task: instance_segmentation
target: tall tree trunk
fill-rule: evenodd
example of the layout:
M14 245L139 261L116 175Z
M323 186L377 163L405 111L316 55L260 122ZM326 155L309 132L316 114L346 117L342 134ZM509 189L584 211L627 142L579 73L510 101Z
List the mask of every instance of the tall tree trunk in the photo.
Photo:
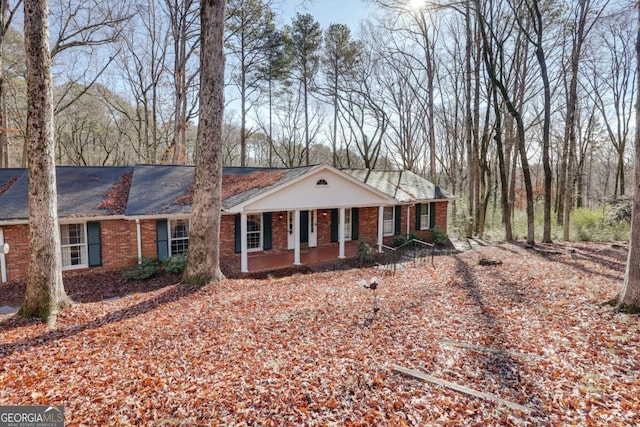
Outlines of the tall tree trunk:
M472 53L473 39L472 34L471 7L470 2L465 2L465 29L466 33L465 64L466 77L465 84L465 138L468 166L467 170L468 180L468 188L467 215L465 227L466 237L469 238L473 237L473 222L475 194L474 196L475 184L476 166L473 153L473 134L472 97Z
M493 91L493 102L496 119L495 120L495 134L494 138L496 142L497 156L498 158L501 189L502 221L505 228L505 240L509 242L513 241L513 237L509 202L508 193L508 188L509 188L507 179L508 157L505 161L502 138L502 113L498 99L497 91Z
M634 142L635 148L634 184L633 203L633 208L630 245L625 275L622 289L618 297L618 309L637 312L640 307L640 91L636 91L636 125ZM640 8L638 8L637 32L636 45L636 58L640 58ZM640 60L638 60L637 66L638 70L636 77L636 87L640 87Z
M224 20L226 0L202 0L200 6L201 33L200 37L201 45L200 59L201 63L201 80L199 97L200 111L198 126L194 184L190 234L190 244L186 268L182 277L182 283L202 285L224 279L220 269L220 220L222 177L222 130L224 110L224 65L223 40Z
M60 240L60 231L58 222L55 165L55 145L53 137L53 100L51 66L51 60L49 52L48 9L48 0L24 0L24 26L27 72L27 126L29 193L29 262L25 298L19 314L26 317L39 317L46 321L50 328L54 328L58 311L71 302L64 290L61 269Z

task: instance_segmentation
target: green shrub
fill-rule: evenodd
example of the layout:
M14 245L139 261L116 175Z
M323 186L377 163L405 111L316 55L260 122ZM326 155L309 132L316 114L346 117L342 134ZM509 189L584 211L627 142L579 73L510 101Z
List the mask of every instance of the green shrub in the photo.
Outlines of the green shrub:
M584 241L598 240L594 238L596 233L603 225L603 214L599 211L593 211L586 208L578 208L572 212L571 222L569 223L573 226L577 239Z
M367 263L373 261L373 256L371 246L367 243L361 240L358 244L356 254L357 259L361 262L365 262Z
M394 238L391 244L392 247L397 247L401 246L407 242L408 241L406 237L403 235L401 235Z
M158 272L159 266L157 261L147 257L143 257L141 263L132 266L124 271L122 275L125 280L145 280L150 278L154 276Z
M431 229L431 239L433 244L440 246L446 245L448 243L449 239L447 235L441 227L437 226L436 226Z
M170 273L179 274L183 273L186 265L187 257L187 253L181 253L183 254L173 255L168 257L162 260L164 270Z

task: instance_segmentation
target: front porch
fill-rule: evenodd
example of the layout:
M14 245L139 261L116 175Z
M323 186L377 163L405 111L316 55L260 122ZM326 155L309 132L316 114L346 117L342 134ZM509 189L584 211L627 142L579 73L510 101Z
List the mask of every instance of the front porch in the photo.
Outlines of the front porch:
M248 256L248 266L251 273L268 271L291 267L294 263L294 251L291 250L284 253L272 254L266 254L262 253ZM300 264L310 266L327 263L333 261L337 263L344 259L339 259L339 245L335 245L310 248L302 248L300 251ZM356 256L358 241L345 241L345 259L352 258Z

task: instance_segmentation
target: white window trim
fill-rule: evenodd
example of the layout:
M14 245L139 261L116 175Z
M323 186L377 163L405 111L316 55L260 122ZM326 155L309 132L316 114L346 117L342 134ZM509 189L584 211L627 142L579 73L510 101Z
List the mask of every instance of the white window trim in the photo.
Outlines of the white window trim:
M247 230L246 234L247 238L247 252L259 252L263 251L264 243L264 221L263 214L247 214ZM259 221L260 226L259 235L259 247L255 248L249 248L249 234L258 234L258 232L249 232L248 225L250 222L251 217L257 217Z
M62 270L65 271L89 268L88 251L88 240L87 223L86 221L76 222L69 222L65 221L59 223L60 233L60 255ZM84 235L84 242L80 244L72 244L64 245L62 242L62 227L70 225L80 225L83 227ZM82 258L86 262L82 264L70 265L65 266L64 263L63 252L63 248L68 247L74 247L76 246L81 246Z
M347 241L351 241L352 239L352 209L350 208L345 208L344 210L345 214L344 229L344 240ZM347 220L348 217L348 222Z
M175 239L175 241L186 240L187 242L187 253L188 251L190 236L190 230L191 224L189 218L178 218L176 219L169 219L168 224L168 231L167 229L168 235L168 252L169 256L177 255L172 252L172 244ZM186 238L173 238L173 225L179 221L187 221L188 234Z
M420 215L420 230L429 230L430 228L430 204L426 203L422 203L420 207L421 210ZM426 210L426 213L423 212Z
M383 210L390 209L391 209L392 214L391 221L391 231L389 232L384 232L385 224L386 221L389 221L384 219L384 211L383 212L383 236L391 236L395 235L395 210L396 212L395 206L385 206Z

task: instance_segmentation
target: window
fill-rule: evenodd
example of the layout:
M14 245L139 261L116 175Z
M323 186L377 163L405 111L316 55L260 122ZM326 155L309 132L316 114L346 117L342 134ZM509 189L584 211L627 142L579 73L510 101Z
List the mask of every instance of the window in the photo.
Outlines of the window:
M322 178L316 182L316 186L328 186L328 183L326 179Z
M174 220L170 221L171 230L170 239L170 255L176 255L185 253L188 251L189 243L189 220L184 219L182 220Z
M247 247L249 251L258 251L262 250L262 214L253 214L251 215L247 215Z
M385 236L394 235L395 231L395 207L384 207L383 218L383 233Z
M351 240L352 234L352 224L351 226L352 218L352 213L351 209L345 209L344 235L346 241L347 240Z
M419 205L420 213L419 212L420 218L420 229L422 230L429 229L430 219L430 215L429 208L430 204L426 203L423 203Z
M79 224L64 224L60 225L61 241L62 265L63 269L68 269L88 267L86 234L85 223Z

